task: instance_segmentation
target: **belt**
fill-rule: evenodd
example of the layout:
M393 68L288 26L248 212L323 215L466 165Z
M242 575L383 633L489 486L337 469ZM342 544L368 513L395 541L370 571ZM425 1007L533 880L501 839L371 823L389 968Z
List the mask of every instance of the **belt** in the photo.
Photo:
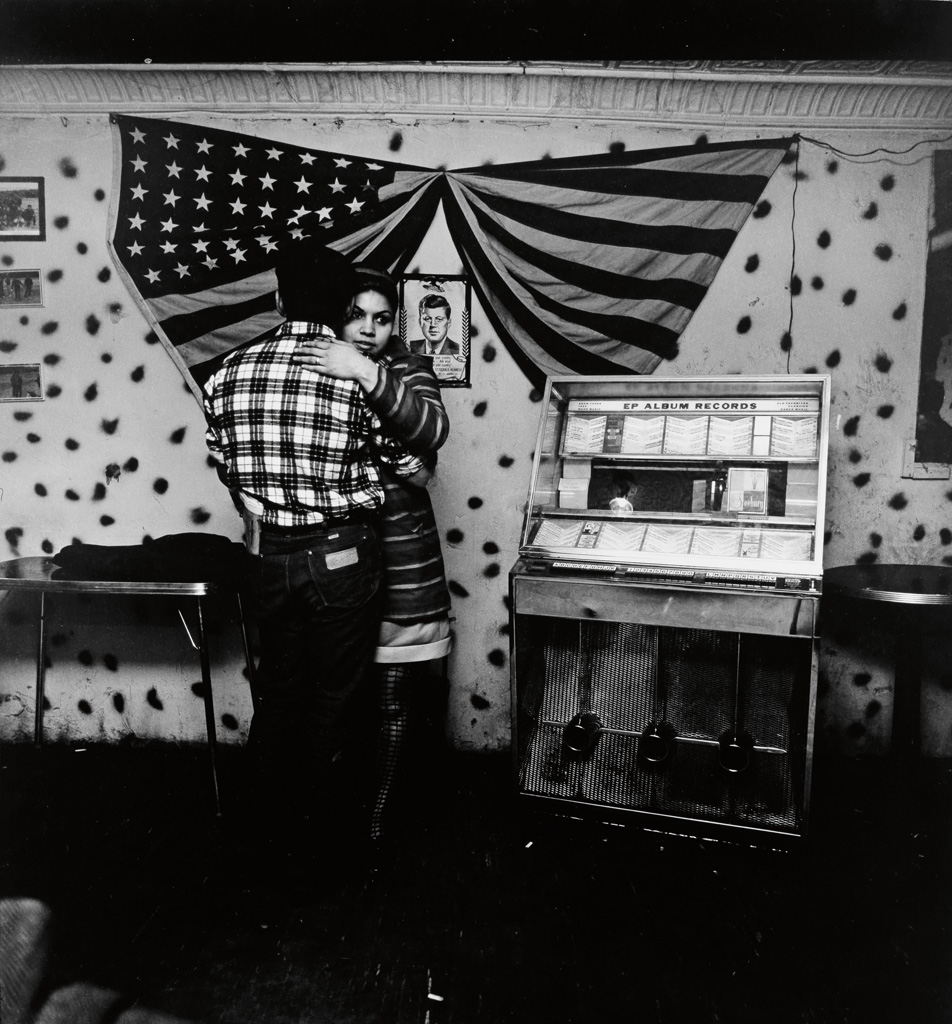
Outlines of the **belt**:
M376 521L375 514L361 510L353 512L346 516L329 519L325 519L320 522L289 526L285 526L261 522L261 532L271 536L296 536L310 534L343 526L354 525L369 525Z

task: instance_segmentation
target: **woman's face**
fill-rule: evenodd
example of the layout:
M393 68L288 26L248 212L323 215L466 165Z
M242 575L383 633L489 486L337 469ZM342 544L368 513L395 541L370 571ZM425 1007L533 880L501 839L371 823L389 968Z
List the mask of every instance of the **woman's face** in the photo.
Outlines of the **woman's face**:
M345 319L343 330L343 339L351 343L366 355L375 358L380 355L390 339L393 330L394 318L392 306L388 299L376 291L367 290L357 294L352 303L350 312Z

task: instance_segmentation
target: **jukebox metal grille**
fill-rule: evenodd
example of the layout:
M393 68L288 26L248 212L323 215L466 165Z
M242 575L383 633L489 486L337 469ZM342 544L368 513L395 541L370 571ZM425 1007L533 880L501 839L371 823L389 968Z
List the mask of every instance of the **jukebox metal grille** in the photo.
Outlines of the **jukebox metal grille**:
M576 802L730 824L794 831L800 827L801 802L798 798L806 756L804 728L797 726L810 684L810 647L800 639L612 622L594 622L516 615L514 641L521 682L515 694L520 792ZM580 744L574 739L578 730L590 740Z

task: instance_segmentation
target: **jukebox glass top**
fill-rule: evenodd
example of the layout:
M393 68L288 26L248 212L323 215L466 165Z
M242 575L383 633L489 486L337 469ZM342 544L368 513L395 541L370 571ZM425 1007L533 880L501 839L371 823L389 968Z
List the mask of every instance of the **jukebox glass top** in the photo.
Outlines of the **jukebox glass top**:
M822 576L822 534L828 430L829 378L821 375L770 377L552 377L547 384L522 541L522 554L544 557L721 568L742 566Z

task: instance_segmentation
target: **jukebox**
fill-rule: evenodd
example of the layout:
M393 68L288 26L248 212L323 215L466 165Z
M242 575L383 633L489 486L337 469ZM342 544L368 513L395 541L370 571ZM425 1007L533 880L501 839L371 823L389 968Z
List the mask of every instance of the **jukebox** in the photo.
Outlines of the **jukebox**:
M554 813L693 835L798 838L807 830L813 749L829 407L829 376L549 377L546 387L518 558L510 573L512 728L518 799Z

